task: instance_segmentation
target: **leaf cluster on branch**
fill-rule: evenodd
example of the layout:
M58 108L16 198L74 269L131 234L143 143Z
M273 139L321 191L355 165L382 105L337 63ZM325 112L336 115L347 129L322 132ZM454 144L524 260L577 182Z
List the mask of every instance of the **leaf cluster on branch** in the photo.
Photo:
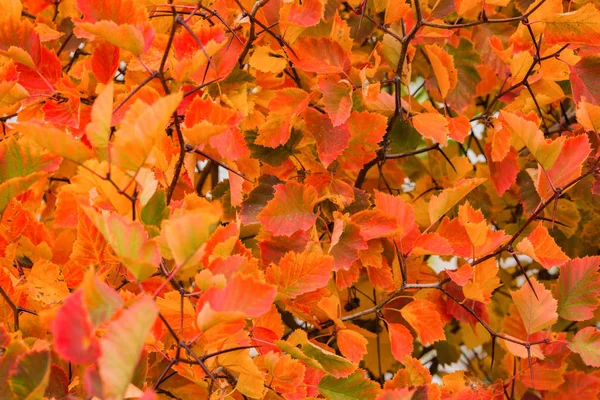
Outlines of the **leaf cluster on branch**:
M0 0L0 399L394 399L594 399L600 396L599 268L600 184L600 10L596 1L521 0Z

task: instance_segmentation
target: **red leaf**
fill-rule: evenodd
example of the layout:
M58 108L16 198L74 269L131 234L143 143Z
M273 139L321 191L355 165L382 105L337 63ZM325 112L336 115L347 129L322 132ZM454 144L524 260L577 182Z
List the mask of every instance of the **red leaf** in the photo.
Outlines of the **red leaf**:
M334 258L333 265L334 271L342 270L349 270L353 262L359 258L358 252L369 247L361 234L361 230L359 226L353 222L336 219L334 222L334 226L330 246L328 253Z
M304 117L307 131L312 135L315 140L318 154L321 161L326 168L340 155L348 148L351 135L348 124L341 124L340 126L334 127L328 117L309 107L305 112Z
M298 116L309 105L309 94L300 89L292 88L286 88L278 91L274 98L269 103L269 112L265 123L259 128L256 143L263 146L274 148L278 146L283 145L289 140L292 127Z
M576 65L570 68L570 75L573 98L576 103L584 100L591 104L600 105L600 56L593 55L582 57L581 59Z
M290 236L299 230L308 230L315 222L318 216L312 211L317 200L317 192L313 187L298 183L294 181L289 181L284 184L279 184L274 186L275 192L274 198L268 202L267 206L259 213L257 217L260 223L264 225L266 229L276 235Z
M78 363L92 363L96 361L100 355L100 345L98 340L95 336L90 316L86 308L83 299L83 290L77 290L66 299L58 311L52 323L52 327L54 346L55 351L63 358L68 361Z
M578 332L572 340L570 346L571 350L579 354L587 365L594 367L600 367L600 331L594 326L584 328Z
M353 104L352 99L352 86L347 80L340 80L338 76L332 74L320 77L318 83L320 89L323 94L323 101L325 105L325 109L334 127L342 125L350 116Z
M350 60L342 47L338 42L328 38L322 37L306 37L298 40L294 45L295 55L292 52L289 57L296 67L308 72L323 73L337 73L348 72L350 67Z
M397 361L403 362L406 356L411 356L413 349L413 338L410 332L404 325L400 324L392 323L387 324L389 334L392 354Z
M497 192L498 196L502 196L506 190L507 190L516 182L516 178L520 170L517 161L517 152L511 146L509 151L503 160L498 162L494 161L492 153L492 146L489 142L485 148L485 152L490 171L490 178Z
M350 129L351 137L348 148L344 151L340 157L340 164L343 169L360 169L367 162L374 158L379 148L378 144L382 139L386 131L387 120L383 115L366 112L353 112L347 122Z
M108 84L115 76L116 71L119 65L120 55L120 51L118 47L106 42L101 42L93 51L90 61L93 72L98 81L104 84Z

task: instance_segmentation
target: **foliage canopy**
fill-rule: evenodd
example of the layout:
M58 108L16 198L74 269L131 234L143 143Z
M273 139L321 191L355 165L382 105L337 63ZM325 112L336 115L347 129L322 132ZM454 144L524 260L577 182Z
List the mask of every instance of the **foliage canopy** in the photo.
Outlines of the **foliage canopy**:
M0 297L0 399L246 398L295 399L533 399L598 398L600 389L600 333L597 329L600 302L599 243L600 11L596 0L256 0L0 0Z

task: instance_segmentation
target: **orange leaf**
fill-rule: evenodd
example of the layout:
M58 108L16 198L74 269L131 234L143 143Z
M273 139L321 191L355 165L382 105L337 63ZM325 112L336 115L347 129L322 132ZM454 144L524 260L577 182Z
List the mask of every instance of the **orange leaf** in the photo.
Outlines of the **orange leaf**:
M528 284L524 284L519 290L509 292L525 326L527 333L531 334L551 326L558 320L557 307L557 301L552 296L551 292L538 282L535 278L531 277L531 288ZM532 290L532 286L535 292Z
M427 55L433 69L442 98L446 98L447 96L456 86L458 79L458 73L454 65L454 60L452 56L445 52L442 48L437 45L426 45L425 48ZM445 141L438 140L438 141L444 145Z
M569 260L569 259L550 235L547 229L540 223L529 236L518 243L517 248L518 251L529 256L542 265L544 268L549 269L555 266L560 266Z
M486 178L473 178L469 179L465 179L458 182L453 188L445 189L438 195L432 197L429 203L429 210L430 220L432 224L434 223L442 216L458 203L461 199L478 186L485 182Z
M313 251L308 250L302 253L288 252L281 260L278 265L272 265L267 271L267 280L272 283L278 285L278 297L285 298L294 298L302 294L307 293L325 286L332 276L333 261L333 257L327 255L323 255Z
M304 117L307 131L312 135L316 142L317 152L321 161L326 168L340 155L348 148L351 135L348 125L344 123L335 128L328 117L309 107L305 112Z
M444 325L441 318L434 304L426 300L417 299L407 305L400 310L402 316L411 326L415 330L422 345L426 346L440 340L445 340Z
M107 42L103 42L94 48L90 61L91 62L92 70L100 83L107 84L112 80L119 65L120 53L119 48Z
M309 101L309 94L300 89L294 88L287 88L278 91L275 96L269 103L269 112L265 123L259 128L256 143L263 146L274 148L278 146L283 145L289 140L291 129L297 118L308 105Z
M413 116L412 118L412 122L416 130L425 137L432 139L441 144L446 144L448 135L450 134L448 121L442 114L431 112L424 113Z
M349 270L353 262L359 258L359 251L367 249L368 247L367 243L361 234L361 230L358 225L350 221L345 221L341 219L335 219L330 246L328 252L334 259L333 264L333 268L336 272L341 269L345 270Z
M340 126L342 124L350 117L353 103L352 98L352 87L349 81L341 80L334 74L330 75L321 76L318 82L319 88L323 94L323 101L325 105L325 109L334 127Z
M367 352L367 339L359 333L348 329L341 329L337 335L337 342L340 352L351 361L355 363L359 363Z
M290 58L296 67L308 72L323 73L337 73L348 72L350 67L350 60L342 47L338 42L328 38L322 37L306 37L298 40L294 45L295 55L290 53Z
M579 43L596 45L600 39L600 12L596 6L592 3L585 4L577 10L572 12L557 14L550 14L550 16L541 20L545 23L544 35L546 42L550 45L560 43Z
M274 198L268 202L265 208L259 213L257 217L260 223L264 225L266 229L276 235L290 236L299 230L308 230L315 222L318 216L312 211L317 200L317 192L313 187L298 183L294 181L288 181L287 183L274 186L275 192Z
M400 324L392 323L387 323L390 341L392 354L397 361L403 362L406 356L410 356L413 351L413 338L410 332L404 325Z
M348 146L339 158L341 168L346 169L362 168L363 165L374 158L379 148L378 144L382 139L386 131L387 119L383 115L367 112L352 112L351 116L346 122L350 128L351 138Z

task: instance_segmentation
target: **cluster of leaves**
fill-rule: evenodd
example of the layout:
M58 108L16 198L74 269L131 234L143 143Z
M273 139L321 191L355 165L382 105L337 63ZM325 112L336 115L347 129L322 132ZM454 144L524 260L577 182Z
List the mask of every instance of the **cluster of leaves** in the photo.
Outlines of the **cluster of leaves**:
M411 399L533 399L598 398L600 392L600 333L595 326L600 315L599 228L600 35L600 10L593 0L348 0L66 0L0 0L0 290L0 399L124 398Z

